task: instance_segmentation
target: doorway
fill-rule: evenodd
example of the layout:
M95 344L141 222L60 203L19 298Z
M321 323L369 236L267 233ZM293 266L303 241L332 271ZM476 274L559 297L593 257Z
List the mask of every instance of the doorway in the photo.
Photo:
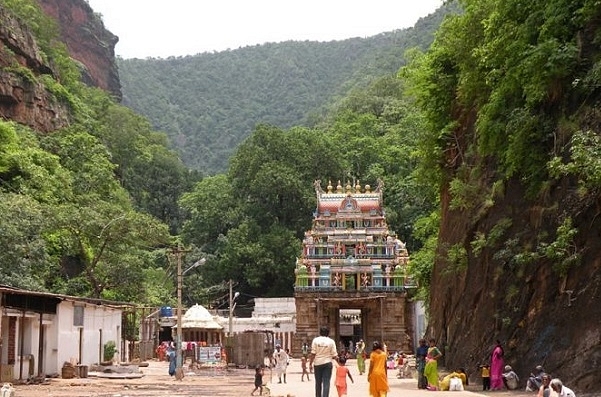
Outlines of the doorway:
M344 354L350 357L354 357L355 348L358 341L364 338L363 333L363 320L362 309L338 309L338 326L337 324L339 338L338 345L339 354Z

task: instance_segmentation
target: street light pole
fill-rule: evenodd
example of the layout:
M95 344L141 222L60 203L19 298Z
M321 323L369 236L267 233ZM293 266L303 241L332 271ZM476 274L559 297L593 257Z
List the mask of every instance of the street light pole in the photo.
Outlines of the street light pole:
M228 337L230 338L232 337L233 329L233 284L232 279L229 279L229 324Z
M172 249L172 254L176 255L177 263L177 320L176 353L176 374L175 372L176 379L181 380L183 377L183 371L182 366L183 362L182 357L182 310L183 312L182 303L182 280L183 276L182 269L182 256L186 250L184 250L178 245L177 247Z
M178 245L177 252L177 296L178 304L177 327L177 341L176 346L177 350L176 355L176 371L181 370L182 364L182 302L182 277L183 279L181 264L181 252Z
M205 258L201 258L201 259L197 261L189 267L182 272L182 276L189 272L191 270L199 266L202 266L206 261L206 259Z
M234 311L236 304L236 300L239 296L239 292L233 293L233 281L231 278L229 281L229 324L228 337L232 337L233 335L233 317Z

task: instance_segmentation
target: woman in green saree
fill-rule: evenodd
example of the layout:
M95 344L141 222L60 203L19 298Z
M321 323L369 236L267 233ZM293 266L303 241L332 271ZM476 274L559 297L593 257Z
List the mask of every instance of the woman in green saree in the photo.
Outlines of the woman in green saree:
M361 339L357 344L355 349L357 364L359 375L361 375L366 372L365 371L365 344L363 340Z
M424 375L426 378L428 383L426 388L429 390L438 390L439 376L438 377L437 360L443 355L440 351L436 346L435 339L429 339L429 345L428 352L426 358L426 364L424 370Z

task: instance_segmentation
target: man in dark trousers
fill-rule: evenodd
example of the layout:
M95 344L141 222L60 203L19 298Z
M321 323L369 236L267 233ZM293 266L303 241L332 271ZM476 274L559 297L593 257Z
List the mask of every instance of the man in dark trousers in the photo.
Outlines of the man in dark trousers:
M335 341L329 337L329 328L325 326L321 326L319 332L319 336L313 339L311 347L311 352L309 360L310 366L314 370L315 386L315 397L329 397L330 382L333 368L332 359L335 359L338 355Z
M424 375L425 363L426 358L428 351L428 344L426 340L422 338L419 342L419 345L416 350L416 364L418 383L418 389L426 389L427 385L427 381Z

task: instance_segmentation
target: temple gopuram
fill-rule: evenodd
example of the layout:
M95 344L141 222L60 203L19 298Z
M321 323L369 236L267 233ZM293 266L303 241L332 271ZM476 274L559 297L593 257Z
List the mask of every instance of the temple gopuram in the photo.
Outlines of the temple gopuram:
M295 271L296 343L294 350L299 350L304 341L310 342L318 333L319 326L326 325L330 327L330 335L338 344L338 348L352 350L359 340L363 339L369 348L374 340L382 341L392 350L413 351L412 332L412 305L408 303L408 291L415 286L406 272L409 257L404 243L388 228L383 207L383 185L380 180L374 190L368 184L363 187L358 182L353 186L349 182L343 187L339 182L335 188L330 181L325 192L319 180L314 183L318 207L313 215L312 229L305 232L301 255L297 260Z

